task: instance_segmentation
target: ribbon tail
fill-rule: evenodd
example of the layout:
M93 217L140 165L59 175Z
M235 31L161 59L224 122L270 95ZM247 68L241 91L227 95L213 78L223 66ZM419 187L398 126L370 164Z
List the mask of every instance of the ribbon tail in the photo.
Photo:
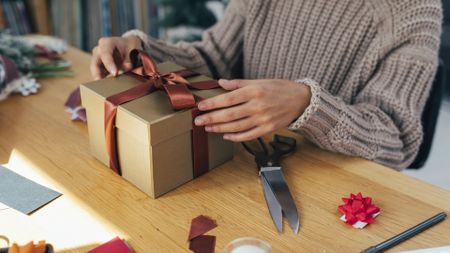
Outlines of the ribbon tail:
M204 127L200 126L196 126L193 122L192 127L192 146L193 168L193 177L195 178L200 176L208 172L209 170L208 144L208 135ZM201 112L196 105L192 110L192 123L196 117L201 114Z
M117 111L117 106L124 103L128 102L146 95L154 91L155 89L154 85L154 81L148 81L125 91L111 96L106 99L104 105L104 121L105 137L107 152L109 156L109 164L110 168L118 174L121 175L121 172L119 163L117 143L116 134L115 122Z
M117 108L114 104L109 101L105 101L105 137L107 150L109 157L109 164L111 169L118 174L121 175L121 173L118 159L117 144L116 136L115 121L117 112Z

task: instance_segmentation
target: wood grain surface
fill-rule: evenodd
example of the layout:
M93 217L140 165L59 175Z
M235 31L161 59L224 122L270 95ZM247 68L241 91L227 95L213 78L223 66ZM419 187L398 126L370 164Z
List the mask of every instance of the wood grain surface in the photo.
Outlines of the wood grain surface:
M285 230L283 234L277 233L267 209L257 172L251 156L241 150L232 161L154 201L90 156L86 124L71 122L63 104L71 90L81 83L91 80L89 69L90 56L76 49L70 49L66 56L73 62L74 78L41 79L43 87L37 95L27 97L13 96L0 103L0 163L12 170L37 182L61 192L63 196L29 216L24 215L12 209L0 209L0 234L8 237L11 242L25 243L31 240L45 240L54 245L56 252L84 252L117 236L124 238L136 252L189 252L187 238L191 219L201 214L207 215L217 220L219 226L208 234L217 236L216 252L220 252L227 243L236 238L244 236L254 236L269 242L276 252L356 252L382 241L442 211L450 211L450 192L374 163L321 150L298 135L285 131L281 132L298 138L298 151L283 161L284 172L301 214L301 226L299 235L294 235L285 221ZM340 221L337 206L341 204L341 197L359 192L372 197L382 211L375 223L361 230L353 228ZM402 250L450 245L450 218L430 229L394 248L390 252Z

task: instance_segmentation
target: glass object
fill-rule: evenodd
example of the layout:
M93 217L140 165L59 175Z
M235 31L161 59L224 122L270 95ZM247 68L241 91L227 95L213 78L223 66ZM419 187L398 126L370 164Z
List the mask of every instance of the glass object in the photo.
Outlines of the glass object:
M225 247L222 251L222 253L270 253L272 252L272 248L270 244L264 241L257 238L251 237L242 237L234 240L229 243Z

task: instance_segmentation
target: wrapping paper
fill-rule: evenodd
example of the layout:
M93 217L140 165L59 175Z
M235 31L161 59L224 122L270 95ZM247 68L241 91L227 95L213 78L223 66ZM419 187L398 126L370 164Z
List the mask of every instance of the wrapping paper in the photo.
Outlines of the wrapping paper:
M73 91L69 96L65 104L66 111L70 113L71 115L71 120L73 121L77 121L86 122L87 120L85 107L84 109L81 105L81 102L80 89L79 87Z
M88 253L134 253L123 240L118 237L115 237L115 238L87 252Z
M188 238L189 242L189 249L195 253L213 253L215 248L216 237L209 235L203 235L218 226L217 225L216 221L207 216L201 215L192 220L189 234Z

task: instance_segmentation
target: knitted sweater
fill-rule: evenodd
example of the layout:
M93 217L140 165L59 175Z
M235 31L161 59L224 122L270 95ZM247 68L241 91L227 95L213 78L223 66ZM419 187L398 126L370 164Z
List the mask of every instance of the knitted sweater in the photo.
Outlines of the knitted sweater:
M223 19L204 33L202 41L191 43L182 42L173 46L152 38L137 30L129 31L123 36L136 35L144 41L146 51L158 61L171 60L196 71L217 78L236 78L255 79L270 78L295 80L311 87L312 95L309 107L289 128L298 131L322 148L349 155L362 157L400 170L411 164L418 152L422 139L421 115L437 68L441 28L442 12L440 0L231 0Z

